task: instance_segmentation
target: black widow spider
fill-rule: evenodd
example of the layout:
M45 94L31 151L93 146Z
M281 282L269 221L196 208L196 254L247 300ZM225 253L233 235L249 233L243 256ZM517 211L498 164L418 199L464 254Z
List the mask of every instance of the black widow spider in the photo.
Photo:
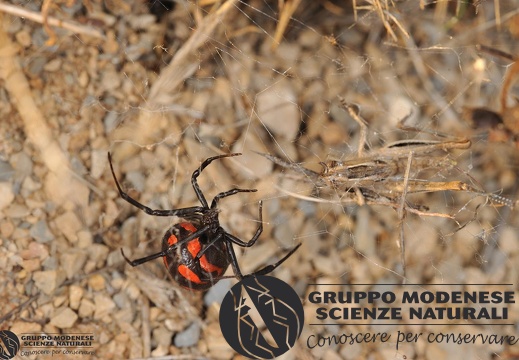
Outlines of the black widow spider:
M247 276L265 275L271 272L281 264L297 250L301 244L299 244L289 252L279 261L250 274L242 275L232 243L245 248L253 246L263 231L262 218L262 201L259 202L259 226L251 240L246 242L227 232L220 226L217 206L220 199L242 192L256 192L258 189L240 189L236 188L217 194L213 199L210 207L197 182L197 178L208 165L215 160L227 157L238 156L242 153L234 153L221 155L208 158L193 173L191 177L191 184L201 205L179 209L165 210L154 210L140 203L123 191L114 172L110 153L107 153L111 171L120 195L124 200L148 214L154 216L177 216L186 220L170 227L163 237L162 246L163 251L134 260L129 260L121 249L124 259L132 266L137 266L157 258L162 257L169 274L182 286L189 289L206 290L223 278L227 278L224 274L229 265L232 265L235 277L241 280Z

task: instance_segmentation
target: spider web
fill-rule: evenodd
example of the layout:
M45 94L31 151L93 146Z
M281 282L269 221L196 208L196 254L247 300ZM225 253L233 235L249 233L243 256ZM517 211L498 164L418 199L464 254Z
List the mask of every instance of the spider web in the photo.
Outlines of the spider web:
M75 59L70 63L81 69L80 51L73 51L74 46L104 54L90 67L85 70L91 80L83 90L71 90L63 78L45 80L63 90L52 101L61 105L60 110L48 110L47 116L58 131L62 143L92 184L107 197L95 196L101 220L87 223L107 250L106 262L115 269L105 274L107 281L133 274L114 261L121 246L132 259L159 251L163 233L180 219L147 216L118 199L109 172L97 171L107 162L93 160L109 148L114 155L114 166L124 188L142 203L159 210L199 205L190 182L191 173L209 156L238 151L244 155L212 163L198 179L207 199L234 187L259 189L257 193L238 194L220 201L220 222L227 231L247 241L258 227L258 200L264 201L264 232L255 246L245 250L236 247L243 274L275 262L300 242L304 245L273 274L294 285L303 299L314 288L352 291L376 288L358 284L459 283L458 290L487 290L462 284L517 283L517 212L474 192L443 191L406 195L406 202L429 208L424 213L445 214L453 218L406 213L402 220L393 206L344 204L345 190L325 187L316 179L274 164L255 152L267 153L320 173L322 162L357 158L360 128L340 105L337 95L361 107L360 115L368 122L366 153L398 140L419 139L442 141L451 138L469 137L473 146L444 155L457 163L451 170L435 167L420 173L428 181L461 181L484 191L516 199L517 161L512 144L489 143L481 131L472 129L462 117L464 107L484 106L496 109L498 95L508 62L476 52L476 45L483 42L516 54L512 36L506 29L515 11L510 4L502 3L499 22L493 4L465 5L463 17L434 3L420 10L418 2L401 2L382 17L376 12L377 1L361 3L355 21L351 6L336 2L312 2L294 12L281 40L273 51L281 12L276 1L236 1L221 19L203 22L217 11L217 5L180 2L157 23L149 21L147 7L133 4L133 14L108 8L111 38L101 46L79 37L59 41L57 48ZM178 322L178 327L164 325L155 319L148 321L155 336L142 346L153 350L152 355L166 355L173 347L160 334L178 335L192 321L205 321L209 329L216 322L206 298L180 292L170 295L183 305L173 309L166 299L156 297L145 280L136 285L130 281L116 291L125 294L143 293L160 318ZM306 327L295 351L298 357L321 357L327 349L345 358L350 350L359 357L375 352L389 358L419 357L436 346L442 351L459 352L461 348L428 343L427 351L413 343L395 353L394 344L361 345L308 349L305 342L309 334L332 335L352 331L352 327ZM211 349L221 334L206 333L199 338L207 347L175 347L177 352L215 356ZM479 359L509 354L510 348L492 349L479 345L463 347L463 352L478 354ZM36 29L24 61L35 68L44 31ZM169 280L159 260L135 270L153 274L164 288ZM408 132L396 128L402 119L422 131ZM126 347L124 355L149 356L149 351ZM70 250L71 245L60 239L56 257ZM168 64L185 51L183 56L164 80ZM137 334L141 328L138 314L128 321ZM399 244L405 242L405 276ZM328 283L345 284L339 287L315 286ZM191 44L195 33L203 39ZM41 102L50 97L42 91ZM397 291L397 284L385 288ZM153 86L163 80L163 88ZM98 356L107 350L100 346Z

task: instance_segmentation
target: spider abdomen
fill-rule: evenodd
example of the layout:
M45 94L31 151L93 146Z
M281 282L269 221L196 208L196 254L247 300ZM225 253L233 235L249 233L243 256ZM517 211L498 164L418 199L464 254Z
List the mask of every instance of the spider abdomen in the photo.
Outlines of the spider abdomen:
M163 239L162 248L164 252L177 243L181 243L172 251L163 257L163 261L170 275L182 286L188 289L203 290L208 289L221 279L231 262L228 260L226 244L224 241L217 241L210 245L210 237L206 234L183 243L182 240L197 231L197 225L189 222L182 222L171 227L166 233ZM202 250L204 251L202 256L197 257ZM206 250L203 246L207 246Z

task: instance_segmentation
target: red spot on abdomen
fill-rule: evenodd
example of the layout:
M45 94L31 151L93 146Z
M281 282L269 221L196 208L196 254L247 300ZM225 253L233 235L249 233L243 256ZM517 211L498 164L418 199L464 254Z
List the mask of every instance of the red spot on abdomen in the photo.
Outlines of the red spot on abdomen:
M186 266L185 265L182 265L178 266L178 273L186 279L191 282L197 284L201 284L203 283L195 272L194 272Z
M197 230L196 227L192 224L187 222L183 222L178 225L182 227L191 233L195 232Z
M196 229L193 224L186 222L182 222L184 223L179 223L180 228L181 227L190 233L190 234L196 231ZM178 241L177 235L171 234L167 241L168 245L171 246L177 243Z
M172 246L177 243L178 240L176 236L172 234L168 239L167 242L169 246Z
M206 272L210 273L217 272L217 276L221 275L223 269L219 267L212 264L207 260L206 255L203 255L200 259L200 265Z
M197 256L201 249L201 245L197 237L194 239L188 242L187 247L188 250L192 257L194 258ZM204 254L203 258L205 256Z

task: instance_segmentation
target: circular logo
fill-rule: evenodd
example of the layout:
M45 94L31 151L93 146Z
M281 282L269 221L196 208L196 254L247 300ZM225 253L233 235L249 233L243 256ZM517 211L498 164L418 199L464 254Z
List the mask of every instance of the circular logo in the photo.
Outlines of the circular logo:
M245 278L232 287L225 297L222 303L219 316L222 333L229 344L235 351L244 356L251 358L258 358L271 359L283 354L293 347L302 332L304 321L304 313L302 303L298 296L291 286L279 279L268 276L255 276Z
M16 355L19 350L20 346L20 342L16 334L8 330L0 330L0 360L8 360L12 358Z

